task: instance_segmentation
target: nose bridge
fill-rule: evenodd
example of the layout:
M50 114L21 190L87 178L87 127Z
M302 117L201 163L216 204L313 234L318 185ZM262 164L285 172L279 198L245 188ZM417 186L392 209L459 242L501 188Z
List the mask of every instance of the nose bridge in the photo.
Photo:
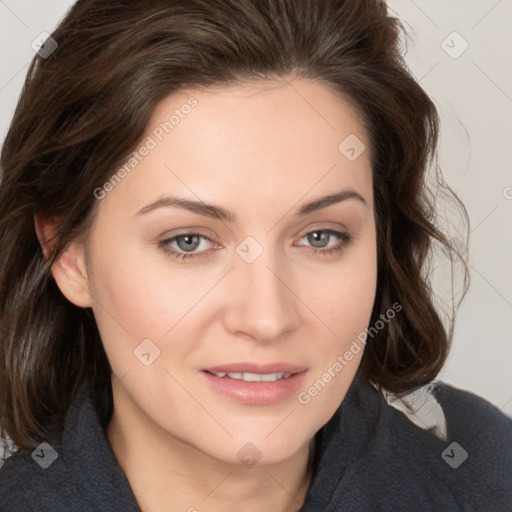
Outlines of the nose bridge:
M270 341L290 329L296 324L298 317L294 296L288 287L291 274L281 263L278 252L274 249L266 249L260 244L256 245L255 240L246 240L236 249L238 254L234 276L237 291L234 303L235 312L231 311L233 324L230 328L243 332L261 341Z

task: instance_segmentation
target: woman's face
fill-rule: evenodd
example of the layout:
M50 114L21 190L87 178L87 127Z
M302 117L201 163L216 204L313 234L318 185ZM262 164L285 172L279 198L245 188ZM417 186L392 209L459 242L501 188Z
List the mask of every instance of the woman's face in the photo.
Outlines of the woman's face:
M376 291L376 247L371 170L366 137L353 110L324 86L303 79L285 83L185 91L169 97L156 107L133 161L96 194L100 201L98 215L90 233L85 262L91 303L112 369L117 414L137 415L139 427L195 448L218 460L237 464L251 460L266 464L284 460L303 448L340 405L358 367L363 351L352 351L352 360L343 357L368 325ZM315 204L319 199L342 193L337 201ZM187 202L188 208L173 202L170 197Z

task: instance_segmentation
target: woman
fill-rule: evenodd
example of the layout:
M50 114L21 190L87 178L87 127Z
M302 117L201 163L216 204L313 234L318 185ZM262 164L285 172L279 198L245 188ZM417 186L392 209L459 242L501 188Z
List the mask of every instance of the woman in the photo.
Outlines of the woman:
M32 66L1 155L0 213L1 427L17 448L0 470L0 510L77 511L246 511L511 510L512 422L482 398L434 381L446 359L454 326L446 328L433 304L426 264L436 244L452 249L436 223L427 188L427 172L437 145L438 119L434 104L409 74L399 51L400 22L388 16L385 3L375 1L295 0L81 1L76 3L54 33ZM417 390L431 404L409 418L386 401L388 393L401 397Z

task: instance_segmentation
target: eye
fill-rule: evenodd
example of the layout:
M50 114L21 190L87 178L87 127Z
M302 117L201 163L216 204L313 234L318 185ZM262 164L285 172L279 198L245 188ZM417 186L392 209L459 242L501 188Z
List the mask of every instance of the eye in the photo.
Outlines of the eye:
M187 252L196 250L201 244L202 240L212 241L211 238L199 233L184 233L163 241L159 242L159 245L165 252L174 257L181 260L188 258L202 257L204 255L204 251L199 253ZM176 250L171 244L175 244L178 246Z
M301 239L306 239L313 246L306 248L315 255L329 256L345 248L352 242L352 236L345 232L341 232L330 229L316 229L307 233ZM327 249L324 248L329 245L325 242L329 242L333 237L339 239L339 242Z
M204 257L210 252L206 250L196 251L200 248L203 241L212 243L212 239L204 234L191 232L178 235L171 238L160 241L158 245L164 252L179 260ZM351 243L352 237L347 233L329 229L315 229L305 234L300 240L307 239L307 242L313 247L305 247L312 255L328 256L340 251ZM330 247L328 243L333 238L337 238L339 242ZM303 244L298 245L303 247Z

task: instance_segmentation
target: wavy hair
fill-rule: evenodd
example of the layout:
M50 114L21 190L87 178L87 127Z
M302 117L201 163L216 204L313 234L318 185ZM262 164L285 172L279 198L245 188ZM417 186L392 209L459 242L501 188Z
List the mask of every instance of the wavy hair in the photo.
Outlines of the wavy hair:
M166 96L189 87L211 87L289 77L312 79L325 84L355 105L369 137L377 230L378 269L377 290L370 324L398 301L403 309L368 341L358 372L385 390L399 394L414 390L434 380L448 356L454 324L445 325L435 304L427 265L436 244L461 258L464 264L464 284L470 279L466 264L436 221L433 197L428 185L429 176L436 176L436 189L451 194L469 224L464 206L442 179L436 161L439 121L435 105L409 71L402 56L401 35L407 33L399 19L389 15L385 2L373 0L80 0L73 5L52 34L59 47L49 56L34 56L0 156L0 428L3 441L9 437L17 447L35 447L47 434L50 427L61 424L78 388L87 380L97 387L110 386L111 370L91 308L77 308L60 293L50 269L71 239L89 230L98 207L93 191L104 184L139 143L154 107ZM44 255L34 229L34 213L57 222L51 253Z

